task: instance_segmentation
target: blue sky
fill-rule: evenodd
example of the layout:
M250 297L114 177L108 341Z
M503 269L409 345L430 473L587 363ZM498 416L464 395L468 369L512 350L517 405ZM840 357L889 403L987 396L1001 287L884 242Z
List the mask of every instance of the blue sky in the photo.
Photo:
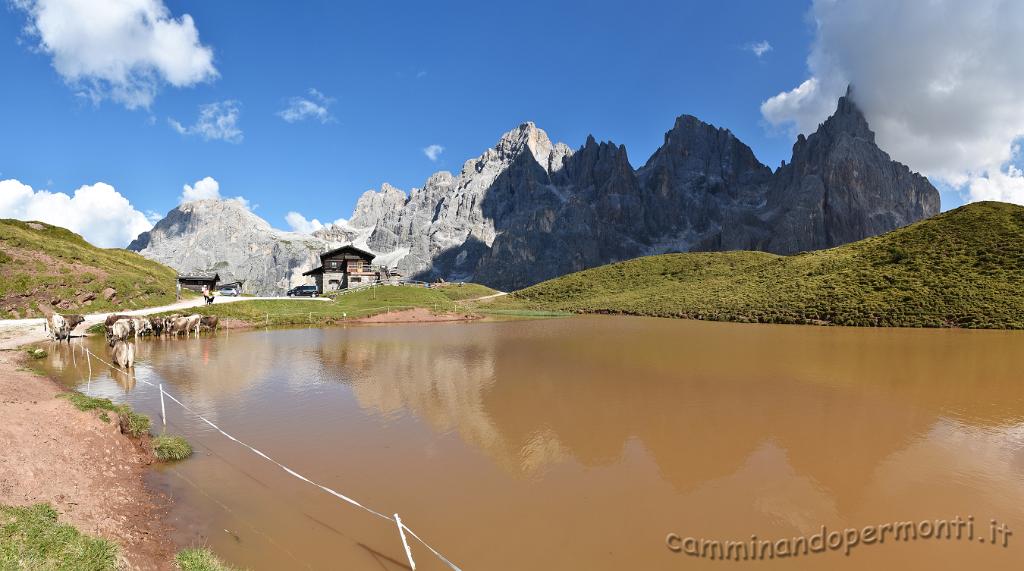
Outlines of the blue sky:
M33 189L69 193L98 181L111 185L139 211L163 214L178 204L183 185L213 176L223 196L242 196L275 227L284 227L289 210L326 221L348 216L359 194L386 181L408 191L439 169L456 171L520 122L533 120L554 139L578 148L588 135L626 145L634 166L643 165L678 115L686 113L731 130L754 150L759 159L773 168L789 156L796 125L821 118L792 105L794 97L779 101L778 113L766 115L760 106L768 99L797 93L811 79L824 106L834 105L836 84L857 80L886 91L855 58L822 38L829 15L810 2L537 2L353 3L347 2L243 3L167 0L130 0L139 5L168 10L173 23L190 15L201 46L214 56L198 81L170 81L156 73L149 104L127 103L101 88L90 99L88 80L70 80L55 68L60 48L41 48L46 32L27 30L40 6L59 6L68 0L18 0L31 6L23 10L10 3L0 10L0 65L7 84L0 116L6 135L0 139L0 179L14 179ZM234 111L234 132L226 138L208 140L193 130L203 105ZM290 122L280 115L297 96L323 107L321 115ZM807 64L815 49L832 49L846 65L839 70ZM1016 183L1007 150L989 162ZM944 209L962 202L964 195L945 184ZM91 16L70 20L87 28L105 16ZM423 152L430 144L444 147L434 162ZM79 56L74 44L64 43L65 59ZM911 159L919 145L899 147ZM767 41L768 51L751 49Z
M16 89L6 90L0 116L8 135L0 140L0 178L14 178L37 189L66 192L100 180L112 185L140 210L163 213L176 205L183 185L211 175L225 196L244 195L274 226L285 226L284 214L292 209L324 220L348 216L359 194L386 181L404 189L420 185L434 170L456 170L522 121L533 120L553 138L577 148L588 134L625 144L634 165L640 166L660 143L675 117L686 112L730 129L751 146L762 161L772 165L789 156L790 134L765 128L758 109L762 100L803 80L807 47L813 35L805 17L808 3L738 2L726 7L663 1L626 5L620 2L410 3L305 2L300 5L271 4L238 6L220 2L170 1L165 3L173 15L191 14L203 44L213 49L218 78L189 87L162 86L149 108L127 109L111 99L95 103L78 95L53 68L50 55L32 49L37 41L21 32L28 16L8 7L0 19L0 55L5 77L17 78ZM241 143L179 135L167 122L170 117L187 126L196 120L199 105L228 100L238 101ZM288 123L278 116L290 97L306 95L311 87L335 100L328 108L333 120ZM422 149L433 144L445 147L435 163L427 158ZM773 49L756 57L749 45L768 40Z

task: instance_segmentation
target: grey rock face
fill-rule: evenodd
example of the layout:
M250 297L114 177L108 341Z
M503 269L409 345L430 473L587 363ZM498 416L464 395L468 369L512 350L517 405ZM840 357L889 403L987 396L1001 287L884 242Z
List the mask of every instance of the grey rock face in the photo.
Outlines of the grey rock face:
M330 225L305 238L277 231L245 210L246 218L222 219L217 213L211 230L185 204L130 247L181 270L217 269L249 275L263 292L278 289L315 262L315 253L329 244L350 243L378 254L375 261L421 279L472 280L506 290L521 288L562 274L637 256L675 251L753 249L782 253L830 247L885 232L938 213L940 196L928 180L896 162L876 146L866 121L849 94L839 101L837 111L808 138L800 137L793 148L793 160L773 172L730 132L686 115L678 118L660 147L640 169L633 170L624 147L591 138L575 153L564 144L555 144L532 123L525 123L501 137L495 147L466 162L459 173L439 172L408 194L389 185L362 194L347 225ZM243 236L232 243L248 250L243 254L229 255L219 246L234 231Z
M302 283L301 273L313 267L320 253L332 244L340 243L316 237L277 230L236 200L204 200L182 204L172 210L148 232L142 234L127 247L184 273L195 272L218 272L223 282L243 280L243 292L262 295L271 295L284 292L292 282Z

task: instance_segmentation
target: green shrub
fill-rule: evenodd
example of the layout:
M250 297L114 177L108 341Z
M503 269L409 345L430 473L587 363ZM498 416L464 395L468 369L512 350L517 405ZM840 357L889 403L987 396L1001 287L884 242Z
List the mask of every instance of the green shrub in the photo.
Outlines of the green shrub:
M153 438L152 442L155 456L162 461L175 461L182 460L189 457L193 451L189 443L182 436L166 435L161 435Z
M48 354L44 349L40 348L31 348L26 351L30 357L34 359L40 359L45 358Z

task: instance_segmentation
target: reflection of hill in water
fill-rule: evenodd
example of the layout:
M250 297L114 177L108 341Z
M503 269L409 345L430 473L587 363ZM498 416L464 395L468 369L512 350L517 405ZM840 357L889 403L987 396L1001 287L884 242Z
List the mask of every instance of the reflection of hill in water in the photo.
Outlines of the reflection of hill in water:
M335 343L324 343L323 363L344 368L361 406L391 415L405 407L440 431L454 430L512 472L529 474L569 456L590 467L620 462L626 442L637 438L652 455L665 479L681 492L737 472L768 442L781 449L796 473L806 475L847 501L856 502L882 462L928 434L939 418L952 415L969 424L985 427L1020 417L1024 390L1012 377L1024 365L1010 348L1021 339L1011 333L842 329L750 326L646 319L579 319L444 327L402 327L349 330Z
M139 358L146 360L155 372L174 388L188 396L191 401L210 402L220 397L240 395L243 391L264 380L276 363L300 362L296 355L280 344L276 338L256 332L252 332L224 338L203 337L199 339L183 339L161 338L142 341L137 345Z
M483 395L495 381L494 366L497 332L484 327L468 336L461 329L446 326L364 328L329 331L321 346L321 359L325 367L341 369L334 377L344 379L350 386L361 408L375 410L384 416L395 416L407 409L441 433L455 431L468 443L490 453L502 465L514 469L514 453L510 454L500 432L484 409Z

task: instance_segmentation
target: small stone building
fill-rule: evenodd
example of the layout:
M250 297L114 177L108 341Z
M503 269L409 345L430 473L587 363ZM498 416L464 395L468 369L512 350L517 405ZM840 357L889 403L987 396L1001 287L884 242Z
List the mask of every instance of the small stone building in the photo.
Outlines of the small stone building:
M220 279L219 274L215 273L193 273L189 274L179 274L176 279L183 289L187 289L198 292L202 292L203 286L207 286L211 291L215 289Z
M302 274L306 276L312 276L315 280L318 289L321 293L364 286L379 281L379 273L371 264L376 255L350 245L347 245L324 253L320 255L321 266Z

